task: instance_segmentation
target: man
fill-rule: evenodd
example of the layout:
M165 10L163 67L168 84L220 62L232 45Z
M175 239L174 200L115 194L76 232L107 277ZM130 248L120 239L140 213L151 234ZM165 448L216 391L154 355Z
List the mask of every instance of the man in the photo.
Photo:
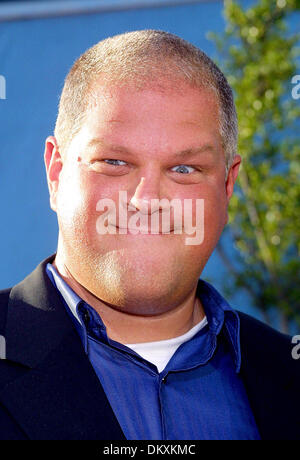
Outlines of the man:
M298 401L299 365L291 356L291 339L252 318L233 309L212 286L199 278L227 222L227 210L241 161L236 152L237 124L232 92L223 74L205 54L180 38L166 32L149 30L128 33L102 41L82 55L75 63L66 79L61 98L55 133L46 140L45 159L51 207L58 215L59 233L57 253L45 261L20 284L1 293L0 333L6 338L6 359L0 362L0 438L8 439L299 439Z

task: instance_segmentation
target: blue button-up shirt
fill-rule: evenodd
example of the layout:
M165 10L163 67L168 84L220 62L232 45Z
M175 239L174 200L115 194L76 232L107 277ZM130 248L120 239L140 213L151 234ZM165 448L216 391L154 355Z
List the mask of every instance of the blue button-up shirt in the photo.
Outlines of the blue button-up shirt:
M197 292L205 311L208 324L189 340L178 348L163 371L159 373L156 366L143 358L130 348L109 338L106 332L106 328L97 312L80 298L60 276L52 265L48 263L47 272L53 283L61 294L65 305L81 338L85 351L102 385L113 410L127 439L133 440L256 440L260 438L253 414L239 373L241 362L239 335L239 317L220 294L207 282L199 280Z

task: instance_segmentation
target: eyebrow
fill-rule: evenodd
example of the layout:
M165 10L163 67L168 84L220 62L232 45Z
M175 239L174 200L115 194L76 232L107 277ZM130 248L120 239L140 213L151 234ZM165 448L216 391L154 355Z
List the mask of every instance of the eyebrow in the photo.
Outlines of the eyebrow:
M211 145L207 144L202 145L204 146L193 148L191 148L175 153L175 157L176 156L180 158L185 158L195 156L202 153L209 151L211 152L215 152L215 148Z
M209 144L204 144L203 146L191 148L186 149L182 151L174 152L174 156L181 159L189 158L200 154L208 151L211 152L215 152L215 148ZM99 145L104 148L110 149L111 151L124 153L128 154L133 155L133 152L132 152L124 146L111 144L107 144L104 140L95 138L88 142L88 147L99 146Z
M115 145L111 144L107 144L104 140L96 138L93 138L93 139L89 141L87 146L90 147L99 146L115 151L120 151L126 153L131 153L126 147L122 146Z

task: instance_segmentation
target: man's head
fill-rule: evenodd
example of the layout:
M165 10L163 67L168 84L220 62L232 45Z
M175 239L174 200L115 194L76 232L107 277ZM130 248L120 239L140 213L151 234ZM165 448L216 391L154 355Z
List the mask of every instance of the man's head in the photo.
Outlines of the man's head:
M119 309L130 313L151 314L161 313L180 304L193 289L220 236L227 219L227 207L237 175L240 159L236 152L237 122L231 89L222 73L204 53L176 36L160 31L140 31L113 37L97 44L78 59L68 75L62 95L54 137L47 138L45 156L52 208L57 212L60 231L58 253L75 279L96 296ZM176 200L184 206L185 199L193 202L192 218L195 223L195 204L197 199L204 199L204 241L198 245L186 245L186 234L161 234L161 228L159 234L99 234L96 227L99 216L98 202L109 198L116 203L116 229L120 228L120 209L125 206L128 220L138 212L150 219L154 214L163 215L163 210L150 208L151 200ZM120 208L119 191L126 192L127 200ZM171 213L171 231L176 225L174 213Z

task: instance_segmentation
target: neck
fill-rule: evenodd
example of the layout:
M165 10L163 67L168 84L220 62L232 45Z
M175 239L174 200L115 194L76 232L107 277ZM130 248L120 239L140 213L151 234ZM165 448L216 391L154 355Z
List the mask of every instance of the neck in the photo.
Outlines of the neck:
M53 265L67 284L71 287L76 294L97 311L101 318L106 328L108 337L123 344L138 343L165 340L179 336L185 333L201 321L205 315L203 307L200 301L196 296L196 286L183 302L175 308L158 315L151 315L147 316L125 313L104 302L86 289L81 284L77 282L61 259L57 255Z

